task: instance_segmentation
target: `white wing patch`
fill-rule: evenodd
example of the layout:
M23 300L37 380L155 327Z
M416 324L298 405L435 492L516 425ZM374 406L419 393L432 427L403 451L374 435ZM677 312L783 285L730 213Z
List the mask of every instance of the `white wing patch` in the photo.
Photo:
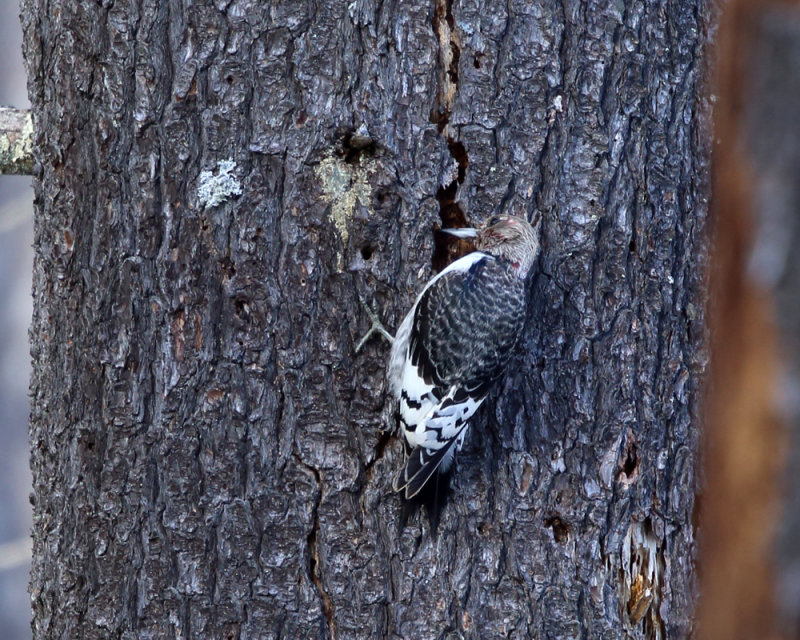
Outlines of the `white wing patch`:
M462 403L451 403L457 389L451 388L445 397L440 402L429 392L418 399L401 397L399 404L400 415L402 419L401 425L404 431L404 435L411 447L422 446L428 449L439 449L448 441L456 437L464 438L466 424L484 400L468 398ZM416 374L413 367L408 367L412 375ZM457 447L460 451L461 442Z

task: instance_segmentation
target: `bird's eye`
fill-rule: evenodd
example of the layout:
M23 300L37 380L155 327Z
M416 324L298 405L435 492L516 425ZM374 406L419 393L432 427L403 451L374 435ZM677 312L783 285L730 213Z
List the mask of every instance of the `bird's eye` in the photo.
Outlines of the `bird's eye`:
M500 222L500 217L496 216L492 216L489 220L487 226L493 226L499 222Z

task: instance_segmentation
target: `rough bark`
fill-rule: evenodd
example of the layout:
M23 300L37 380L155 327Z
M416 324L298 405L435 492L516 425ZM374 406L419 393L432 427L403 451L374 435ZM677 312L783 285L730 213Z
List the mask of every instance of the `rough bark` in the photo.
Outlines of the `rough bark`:
M23 0L25 51L36 123L37 200L31 439L34 487L33 629L37 638L450 638L684 638L692 627L699 388L706 355L703 292L708 153L702 85L711 13L705 2L410 2L108 2ZM421 517L400 528L401 501L389 488L403 458L382 379L387 346L376 340L359 356L352 347L367 324L357 293L375 302L390 328L396 325L421 284L451 251L434 241L433 227L503 211L528 215L543 212L543 256L531 289L528 328L509 375L473 421L436 541Z

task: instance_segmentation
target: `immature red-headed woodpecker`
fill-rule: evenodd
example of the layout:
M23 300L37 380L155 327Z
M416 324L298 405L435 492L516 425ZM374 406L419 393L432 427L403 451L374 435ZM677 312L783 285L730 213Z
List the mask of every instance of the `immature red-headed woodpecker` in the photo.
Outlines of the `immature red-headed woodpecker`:
M416 497L433 477L449 471L455 454L463 444L470 419L504 371L523 328L526 313L525 284L527 276L539 253L538 234L524 218L504 215L492 217L477 229L448 229L442 230L456 236L474 238L476 250L455 261L428 282L403 320L392 343L387 375L390 390L397 402L401 431L410 451L407 462L394 484L395 491L404 491L407 500ZM393 339L383 329L373 325L374 329Z

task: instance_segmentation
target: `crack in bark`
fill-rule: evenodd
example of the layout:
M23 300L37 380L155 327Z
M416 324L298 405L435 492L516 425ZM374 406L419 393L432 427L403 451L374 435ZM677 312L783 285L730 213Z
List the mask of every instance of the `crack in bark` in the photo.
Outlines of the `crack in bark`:
M384 457L386 449L392 439L392 433L389 431L383 431L375 447L375 454L372 460L365 465L365 484L369 484L375 464Z
M469 162L467 153L463 143L454 139L449 125L453 102L458 89L459 81L458 69L461 48L452 10L453 0L436 0L432 22L433 29L439 44L439 85L436 107L431 114L431 121L437 125L437 131L445 137L450 155L457 168L455 177L437 190L436 198L439 204L440 217L443 228L456 228L468 226L464 212L456 200L457 189L464 181ZM445 234L436 234L434 238L434 254L432 260L433 269L438 272L454 260L472 250L472 244L469 240L455 239Z
M432 22L433 29L439 43L439 83L437 101L437 108L432 117L432 121L437 123L439 132L443 132L448 124L453 102L459 85L458 67L460 56L460 47L459 38L454 28L454 19L452 11L452 0L436 0Z
M333 603L324 586L321 576L317 538L320 526L319 521L319 508L321 503L323 482L319 470L307 464L295 453L297 463L312 473L319 488L319 493L313 508L313 522L311 530L306 539L309 555L309 561L307 571L309 578L315 586L319 594L322 608L332 639L336 640L336 625L334 620Z

